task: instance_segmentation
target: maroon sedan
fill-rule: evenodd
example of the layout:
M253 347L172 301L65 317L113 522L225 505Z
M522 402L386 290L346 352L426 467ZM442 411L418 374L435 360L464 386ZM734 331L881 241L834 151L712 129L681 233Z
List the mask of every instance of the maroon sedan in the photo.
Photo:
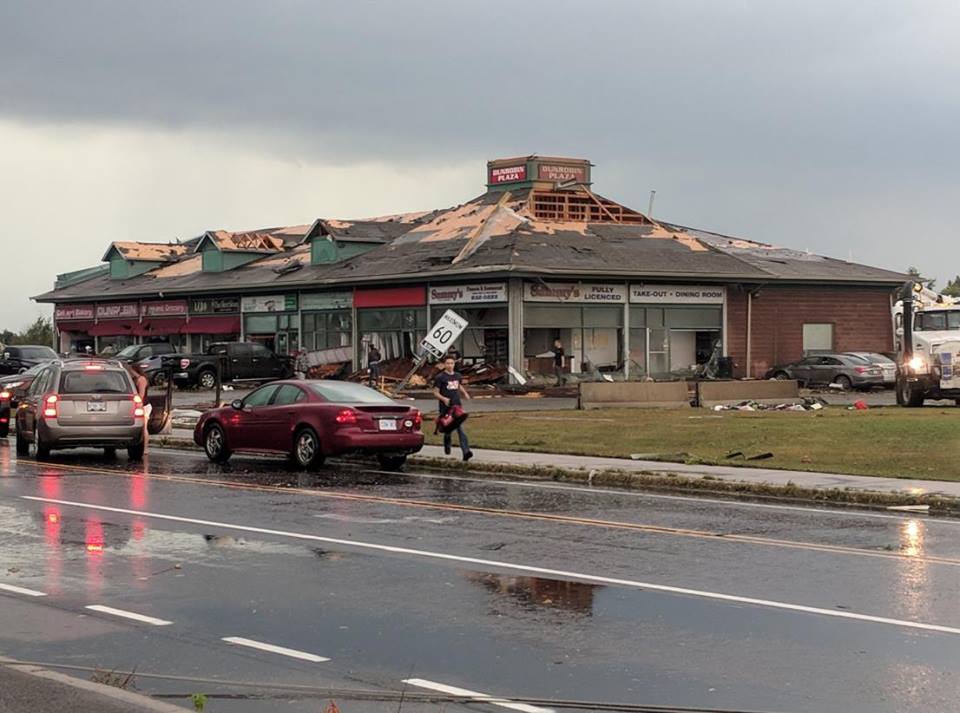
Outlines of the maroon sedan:
M375 454L384 469L395 470L402 468L408 454L418 452L423 447L422 416L417 409L399 403L368 387L348 382L284 380L268 383L228 406L205 412L196 425L194 439L213 462L226 462L234 451L287 453L299 467L310 468L322 466L326 456L353 453Z

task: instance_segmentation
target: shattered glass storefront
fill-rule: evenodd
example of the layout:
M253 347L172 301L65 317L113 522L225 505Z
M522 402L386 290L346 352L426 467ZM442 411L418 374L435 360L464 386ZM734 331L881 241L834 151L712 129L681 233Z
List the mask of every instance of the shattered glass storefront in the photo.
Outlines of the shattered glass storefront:
M506 365L509 360L509 317L507 303L507 283L493 283L453 285L431 285L429 289L430 321L435 322L448 307L467 320L468 326L452 346L460 355L465 364L487 363L493 365Z
M584 283L528 283L524 286L523 329L525 368L532 374L552 374L554 369L553 353L555 340L559 339L565 352L564 372L575 373L611 372L622 368L624 313L627 291L626 285L607 285Z
M427 324L426 290L424 286L357 290L354 295L359 339L357 346L357 363L366 366L369 346L375 346L384 361L399 358L413 358L418 354L419 344L426 334Z
M723 338L723 307L725 292L723 287L651 285L633 285L630 292L629 323L629 354L631 379L652 377L658 379L691 375L708 363L715 353L722 354Z

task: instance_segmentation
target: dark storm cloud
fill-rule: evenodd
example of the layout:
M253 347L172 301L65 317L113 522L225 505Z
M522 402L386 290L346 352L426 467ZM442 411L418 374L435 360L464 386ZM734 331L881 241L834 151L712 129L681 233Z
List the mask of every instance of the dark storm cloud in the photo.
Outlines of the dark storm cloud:
M386 1L381 3L274 0L267 2L151 2L69 0L58 2L8 2L0 6L0 116L28 122L94 122L175 130L200 128L240 136L272 154L312 161L450 162L537 151L583 155L597 162L599 189L644 208L648 188L658 188L658 207L675 219L894 267L916 261L894 241L908 229L922 232L926 247L958 253L949 218L934 211L956 189L957 59L958 6L952 2L721 2L562 0L535 2Z

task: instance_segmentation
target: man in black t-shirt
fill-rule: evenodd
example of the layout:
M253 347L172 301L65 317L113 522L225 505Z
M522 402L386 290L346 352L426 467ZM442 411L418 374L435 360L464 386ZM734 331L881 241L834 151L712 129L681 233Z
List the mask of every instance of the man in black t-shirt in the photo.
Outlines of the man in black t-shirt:
M456 361L455 357L448 354L444 360L444 369L435 377L433 393L438 400L438 409L441 416L445 415L450 408L461 405L461 397L469 399L470 395L463 386L461 374L455 371ZM473 455L469 448L468 439L463 427L459 425L456 430L464 461L468 461ZM444 450L446 454L450 454L452 449L452 432L444 433Z

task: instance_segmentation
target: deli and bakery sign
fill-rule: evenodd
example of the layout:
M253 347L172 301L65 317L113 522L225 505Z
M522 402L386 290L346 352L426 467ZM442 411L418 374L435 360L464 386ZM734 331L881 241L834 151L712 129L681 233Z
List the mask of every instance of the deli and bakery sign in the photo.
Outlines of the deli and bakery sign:
M524 300L531 302L571 303L624 303L627 299L627 289L625 285L609 285L586 283L526 283L524 287Z
M429 287L429 304L465 304L503 302L507 302L507 283L487 283L485 284L453 285L439 285Z
M97 304L95 313L98 320L103 319L138 319L140 315L140 305L136 302L129 302L125 303L119 303Z
M353 304L353 292L342 291L340 292L314 293L309 293L301 294L300 299L300 306L302 310L324 310L349 309Z
M723 304L725 296L725 288L716 286L688 285L630 285L630 303L637 303L702 304Z
M141 312L143 316L159 317L168 316L183 316L187 314L188 310L187 300L168 300L162 301L146 302L142 304Z
M212 314L235 313L240 311L240 300L236 297L221 297L217 298L194 298L190 300L189 310L191 314Z
M493 185L507 183L518 182L526 180L527 172L525 163L520 165L501 167L491 167L489 173L489 184Z
M56 306L54 315L57 322L63 321L90 320L94 319L95 315L95 307L91 304L64 304Z

